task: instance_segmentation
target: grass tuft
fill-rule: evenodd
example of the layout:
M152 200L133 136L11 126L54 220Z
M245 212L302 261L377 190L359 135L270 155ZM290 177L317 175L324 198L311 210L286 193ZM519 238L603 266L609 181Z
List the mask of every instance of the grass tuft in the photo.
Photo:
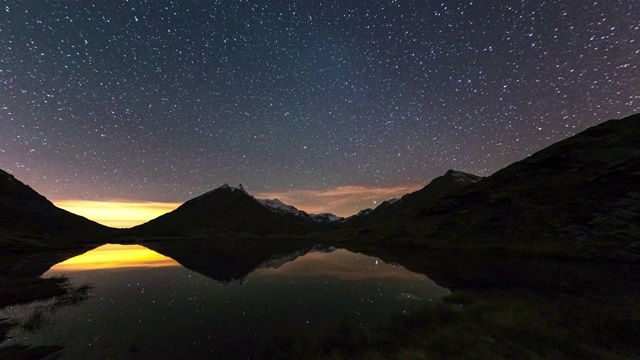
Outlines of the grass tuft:
M497 359L599 359L603 360L637 358L640 353L640 298L636 297L597 299L563 295L545 296L526 290L514 291L495 290L480 292L463 291L453 293L440 303L427 304L412 313L394 315L389 323L370 332L358 327L340 327L312 332L297 331L279 335L276 341L267 342L268 352L263 352L263 359L279 353L284 356L272 358L307 359Z

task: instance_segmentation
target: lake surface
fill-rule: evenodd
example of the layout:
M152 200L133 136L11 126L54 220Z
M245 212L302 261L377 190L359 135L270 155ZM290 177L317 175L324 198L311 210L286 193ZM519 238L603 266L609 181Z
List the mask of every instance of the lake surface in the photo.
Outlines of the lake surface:
M65 346L61 359L103 358L107 359L150 358L157 359L200 358L254 358L266 340L275 334L290 329L307 329L345 322L367 328L386 322L392 313L409 311L451 293L423 275L411 272L398 265L388 264L377 258L334 248L316 247L278 254L256 264L242 264L233 272L234 261L208 256L195 259L177 257L185 267L173 259L140 245L120 245L108 244L53 266L43 277L68 276L74 286L90 285L89 298L76 304L44 311L36 329L17 328L3 345L15 344L46 345L60 344ZM43 302L3 309L0 316L24 321L36 310L48 304Z

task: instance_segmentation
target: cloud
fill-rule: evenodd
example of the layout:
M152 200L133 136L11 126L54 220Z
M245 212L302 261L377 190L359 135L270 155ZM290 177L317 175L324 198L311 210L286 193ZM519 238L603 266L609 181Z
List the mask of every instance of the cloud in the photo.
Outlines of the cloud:
M261 192L254 194L258 198L265 198L270 199L277 198L285 203L296 207L309 213L315 213L330 212L342 216L348 216L354 214L363 209L377 206L381 202L396 197L400 197L408 193L418 190L422 186L398 186L378 187L349 185L323 190L293 190L282 192Z

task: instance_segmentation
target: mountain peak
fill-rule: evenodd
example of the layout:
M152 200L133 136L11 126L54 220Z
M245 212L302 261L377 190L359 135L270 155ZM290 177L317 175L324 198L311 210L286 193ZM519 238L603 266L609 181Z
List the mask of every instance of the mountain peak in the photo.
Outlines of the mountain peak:
M239 191L251 197L252 197L242 186L241 184L237 187L230 186L228 183L224 183L216 188L205 193L200 196L204 196L207 195L220 191L227 191L232 192Z
M343 220L343 218L334 214L324 212L326 213L313 214L309 214L309 215L315 222L320 223L330 223L339 221Z
M463 185L469 185L474 183L482 179L482 177L467 173L460 171L450 169L441 177L447 179L452 178L454 182Z
M300 210L293 206L285 204L276 198L271 200L269 199L256 199L256 201L266 208L273 212L288 215L292 215L300 217L309 217L305 212Z
M366 209L353 216L348 219L379 219L385 217L395 216L399 214L416 213L423 209L428 207L437 199L454 192L464 187L475 183L484 178L467 173L450 169L445 174L434 179L422 189L406 195L399 199L392 199L382 202L379 206L374 209Z

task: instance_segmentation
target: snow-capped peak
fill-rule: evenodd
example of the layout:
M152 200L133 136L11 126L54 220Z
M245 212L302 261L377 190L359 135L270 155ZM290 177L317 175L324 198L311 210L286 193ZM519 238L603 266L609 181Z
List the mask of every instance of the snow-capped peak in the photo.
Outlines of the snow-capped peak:
M359 218L363 216L367 215L374 211L375 210L371 208L368 208L361 210L357 213L348 217L347 219L352 219Z
M447 174L454 178L454 182L455 182L462 185L467 185L475 183L480 180L480 177L477 177L463 172L452 170L448 170Z
M321 213L317 214L309 214L309 215L315 222L326 223L338 221L343 220L343 218L334 214L330 213Z
M309 214L290 205L288 205L276 198L271 200L267 199L256 199L256 201L268 209L274 212L282 214L288 214L298 216L298 217L309 218L315 222L320 223L327 223L342 220L342 218L333 214L329 213L313 214Z
M297 216L304 216L308 214L290 205L284 204L278 198L270 200L268 199L256 199L256 201L270 210L277 213L286 214L291 214Z

